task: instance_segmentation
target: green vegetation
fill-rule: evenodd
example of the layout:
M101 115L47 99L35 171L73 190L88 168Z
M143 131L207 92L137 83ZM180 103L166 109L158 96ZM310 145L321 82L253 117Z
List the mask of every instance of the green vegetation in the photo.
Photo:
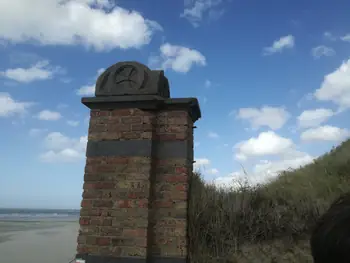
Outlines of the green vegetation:
M292 262L299 263L312 262L309 246L309 236L315 222L334 200L343 193L350 191L350 139L316 160L311 164L293 171L284 172L273 182L267 185L262 185L254 187L243 186L238 190L221 190L210 185L205 185L197 172L192 178L190 209L190 255L194 263L218 262L237 263L277 263Z

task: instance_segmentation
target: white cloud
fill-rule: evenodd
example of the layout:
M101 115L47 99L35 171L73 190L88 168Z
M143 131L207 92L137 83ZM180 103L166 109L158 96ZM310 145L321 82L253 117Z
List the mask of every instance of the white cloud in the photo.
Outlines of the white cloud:
M323 56L334 56L336 54L335 50L329 47L322 45L320 46L318 46L312 49L311 52L312 56L317 59Z
M32 136L37 136L43 133L47 132L47 129L43 129L33 128L31 130L30 128L29 135Z
M95 79L96 79L107 69L103 68L101 68L97 70L97 74Z
M62 118L61 114L58 112L56 112L48 110L44 110L40 112L39 112L37 116L36 117L40 120L50 121L54 121L58 120Z
M312 93L308 93L304 95L303 96L297 103L297 107L300 108L301 108L303 104L310 101L314 98L314 94Z
M206 158L195 158L195 163L193 165L194 169L196 170L203 167L203 166L210 165L210 160Z
M77 139L67 137L59 132L52 132L47 135L44 140L44 144L48 151L40 155L40 159L45 162L73 162L85 159L84 158L86 149L87 141L87 136L83 136Z
M331 32L325 31L327 32L324 32L323 36L327 39L333 41L335 41L337 39Z
M33 103L31 102L22 102L14 100L8 93L0 92L0 117L6 117L11 116L16 114L20 114L21 115L25 113L29 107L33 105Z
M209 16L209 18L216 19L220 17L223 13L224 10L213 10L212 8L217 6L222 3L222 0L196 0L192 1L185 1L185 7L184 11L180 16L180 17L185 18L195 27L199 26L201 21L202 21L205 14L207 12Z
M2 76L9 79L17 81L17 82L28 83L35 81L51 79L56 73L61 73L62 69L59 67L53 67L49 65L49 61L45 60L41 61L40 61L28 68L17 68L9 69L0 72L0 76Z
M297 118L299 127L304 128L306 128L318 126L326 121L335 114L334 113L331 109L317 108L319 109L310 110L306 110L301 113Z
M298 153L290 156L282 156L277 160L272 161L270 160L261 160L254 165L251 170L245 171L237 171L232 173L227 176L219 177L214 180L214 184L219 187L224 188L232 187L235 188L239 187L239 185L245 182L252 186L258 184L262 184L267 183L278 176L281 172L292 169L296 169L300 167L308 164L312 162L315 158L315 157L303 152L294 152Z
M89 125L90 119L90 115L86 116L84 119L84 123L85 125Z
M212 86L212 82L210 80L206 80L205 82L205 86L206 88L210 88Z
M206 66L206 59L203 54L196 50L181 46L174 45L167 43L160 46L160 56L153 56L149 58L149 63L152 67L158 65L165 70L170 68L176 72L187 73L195 65L202 66Z
M58 104L57 108L60 109L64 109L69 107L67 104L61 103L59 104Z
M137 48L149 43L155 31L161 29L160 25L153 21L145 19L141 14L135 11L130 11L117 6L113 7L112 1L103 0L72 0L68 1L56 0L34 0L30 1L16 0L4 0L0 2L0 15L1 19L0 28L0 38L15 43L20 43L29 41L43 45L83 45L87 47L92 47L99 51L117 48L125 49L130 48Z
M312 128L305 131L300 136L303 141L333 141L338 142L343 140L350 136L350 132L348 129L344 129L337 127L326 125L325 126L321 126L316 128Z
M323 101L331 101L338 105L341 109L350 108L350 59L347 61L342 63L340 67L333 72L325 76L320 88L315 91L314 95L318 100Z
M342 35L341 40L346 42L350 42L350 34L347 34L343 36Z
M270 55L279 52L281 52L286 49L290 49L294 47L295 43L295 39L294 36L290 35L286 35L288 36L284 36L279 39L274 41L272 45L272 46L264 48L264 50L263 54L266 55Z
M98 78L105 70L105 68L101 68L99 69L98 69L96 74L92 81L95 82L94 84L88 85L84 85L80 88L77 90L76 94L80 96L93 96L95 95L95 91L96 82Z
M73 127L77 127L78 126L80 122L79 121L75 121L69 120L68 119L67 124Z
M219 173L219 170L215 168L212 168L208 170L207 169L206 173L211 175L215 175Z
M275 155L282 154L294 146L293 141L287 138L282 137L278 135L272 131L262 132L256 137L253 137L245 141L243 141L235 145L234 147L237 151L236 158L240 160L244 160L249 157L269 155Z
M84 96L93 96L95 93L95 87L96 85L94 84L92 85L85 85L78 89L77 91L77 95Z
M263 126L266 126L274 130L282 128L287 121L290 117L290 115L284 108L280 107L273 107L265 106L260 109L256 108L240 108L237 114L237 118L240 119L249 121L253 129L256 129Z
M9 62L12 64L18 64L20 65L27 64L31 65L43 60L43 58L37 54L32 52L15 51L8 53Z
M210 138L216 139L220 137L219 136L217 133L213 132L209 132L208 135L209 139Z

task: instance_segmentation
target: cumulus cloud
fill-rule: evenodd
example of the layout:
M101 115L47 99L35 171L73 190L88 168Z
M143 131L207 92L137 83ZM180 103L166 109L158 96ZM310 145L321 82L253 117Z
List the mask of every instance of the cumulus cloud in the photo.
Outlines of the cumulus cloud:
M8 117L14 115L21 115L27 112L28 108L32 106L34 104L31 102L23 102L13 99L9 93L0 92L0 117Z
M5 78L17 81L17 82L28 83L35 81L51 79L54 75L55 74L59 73L63 73L63 70L59 67L54 67L50 66L49 61L45 60L38 62L31 66L27 68L16 68L8 69L4 71L0 71L0 76L5 77Z
M342 35L341 40L346 42L350 42L350 34L347 34L343 36Z
M56 112L48 110L44 110L40 112L39 112L37 116L36 116L39 120L50 121L54 121L58 120L62 118L62 115L58 112Z
M42 45L83 45L87 47L93 47L96 51L109 50L116 48L126 49L129 48L139 48L144 45L149 43L155 31L162 30L161 26L154 21L146 19L139 13L135 11L130 11L113 4L113 1L103 0L70 0L66 1L58 0L34 0L30 1L16 0L4 0L0 2L0 15L1 19L0 28L0 38L9 42L15 43L32 42Z
M31 130L30 128L29 135L34 137L35 136L41 135L42 134L48 131L47 129L32 128Z
M215 132L209 132L208 135L209 138L215 139L219 138L219 135Z
M265 106L260 109L256 108L240 108L236 116L238 119L247 120L251 125L253 129L258 129L259 127L266 126L273 130L281 129L291 116L283 107L273 107Z
M327 39L333 41L335 41L337 39L331 32L327 31L325 32L324 32L323 36Z
M212 86L212 82L210 80L206 80L204 85L205 85L206 88L210 88Z
M272 131L262 132L256 137L253 137L245 141L240 142L234 146L234 150L237 150L236 159L240 160L244 160L250 157L254 157L268 155L276 155L281 154L292 148L294 144L291 139L285 138L278 135Z
M341 66L334 71L325 76L320 88L315 91L314 94L315 98L321 101L331 101L336 104L341 108L339 109L345 109L350 107L350 59L341 64Z
M208 170L207 173L211 175L215 175L219 173L219 170L215 168L212 168Z
M160 46L160 56L151 56L149 60L150 67L159 67L165 69L171 69L175 71L175 72L186 73L191 70L192 67L196 65L201 66L206 66L206 60L205 56L195 49L191 49L186 47L166 43Z
M294 151L292 155L282 155L279 159L275 160L260 160L253 166L251 170L245 171L236 171L226 176L219 177L215 179L213 183L217 186L221 188L235 188L239 187L243 183L248 183L248 185L253 186L257 184L264 184L269 182L274 179L283 171L295 169L308 164L312 162L316 158L304 152L300 152Z
M93 96L95 93L95 86L97 85L93 84L91 85L85 85L81 87L77 90L77 95L84 96Z
M69 126L76 127L78 126L80 122L78 121L76 121L68 120L67 123Z
M209 19L217 19L223 15L224 11L223 9L216 9L216 10L213 8L218 8L221 3L222 5L223 0L193 0L189 1L185 1L185 7L184 11L180 15L180 17L187 19L194 27L198 27L204 18L205 14L206 16L207 14Z
M300 136L303 141L331 141L338 142L342 141L348 137L350 136L350 132L348 129L344 129L337 127L326 125L325 126L321 126L316 128L312 128L305 131Z
M310 110L306 110L301 113L297 118L299 127L304 128L314 127L319 125L325 122L334 115L334 113L331 109L317 108L319 109Z
M204 167L205 166L210 165L210 160L206 158L197 158L196 157L195 162L193 165L194 169L196 170Z
M87 136L83 136L79 138L70 138L66 136L59 132L52 132L47 135L44 140L44 145L47 149L46 153L41 154L40 157L41 161L46 162L73 162L85 159L84 158L86 149L87 141Z
M323 45L319 45L321 46L314 47L311 51L312 56L317 59L323 56L329 57L330 56L334 56L336 54L335 50L329 47Z
M264 48L263 53L265 55L271 55L275 53L279 53L286 49L290 49L294 47L295 43L295 39L294 36L290 35L286 35L288 36L284 36L279 39L274 41L272 45L269 47Z
M76 93L77 95L82 96L93 96L95 94L95 90L96 82L98 78L105 70L104 68L101 68L97 70L97 73L92 80L93 84L84 85L77 90Z

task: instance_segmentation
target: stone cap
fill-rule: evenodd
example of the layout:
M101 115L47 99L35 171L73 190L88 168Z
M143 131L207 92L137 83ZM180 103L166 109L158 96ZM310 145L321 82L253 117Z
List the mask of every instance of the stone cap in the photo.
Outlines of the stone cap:
M140 95L157 95L166 98L170 97L169 85L168 80L165 76L163 70L151 70L146 66L140 63L133 61L126 61L124 62L120 62L113 65L106 69L98 78L96 84L95 95L96 97L111 96Z
M90 109L109 110L127 108L138 108L142 110L187 110L191 117L193 122L197 121L201 117L201 113L198 101L196 98L164 98L160 96L146 95L136 95L132 96L120 96L98 97L82 97L81 102Z

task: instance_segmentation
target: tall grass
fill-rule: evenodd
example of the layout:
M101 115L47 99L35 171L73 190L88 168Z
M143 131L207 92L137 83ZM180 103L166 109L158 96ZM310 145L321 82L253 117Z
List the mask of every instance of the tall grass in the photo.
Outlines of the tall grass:
M309 249L309 234L318 218L338 196L350 190L350 139L327 154L317 159L311 164L293 171L284 172L274 181L266 185L250 187L244 184L238 189L223 190L212 185L205 184L198 172L192 175L190 207L190 256L193 263L219 262L258 263L276 262L280 263L289 262L303 263L312 261Z

